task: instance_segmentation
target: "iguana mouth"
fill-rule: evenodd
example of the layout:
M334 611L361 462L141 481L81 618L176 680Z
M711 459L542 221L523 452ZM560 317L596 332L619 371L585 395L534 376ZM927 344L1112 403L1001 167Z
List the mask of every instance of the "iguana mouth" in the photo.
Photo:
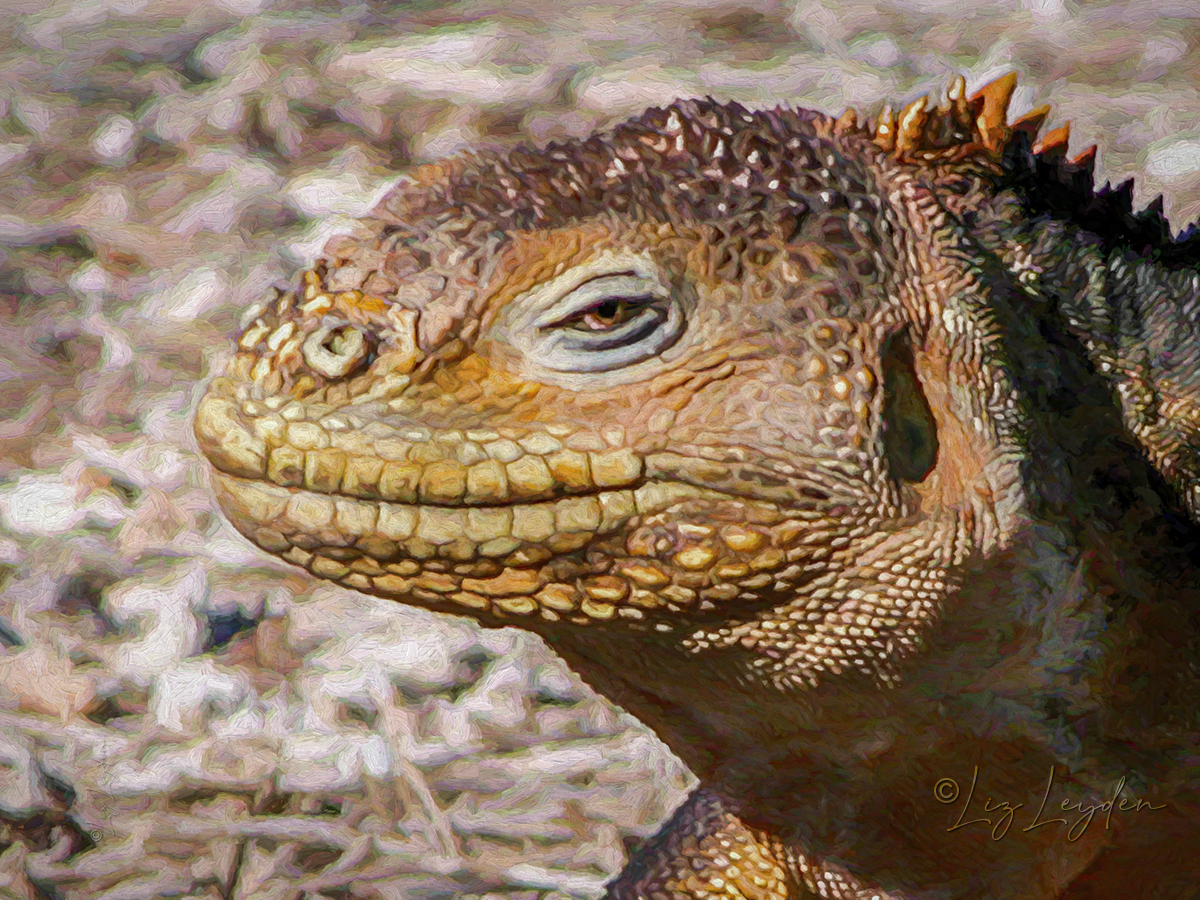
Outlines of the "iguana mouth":
M641 457L630 449L572 450L549 433L489 430L435 431L416 425L397 427L379 423L370 435L354 427L346 410L311 407L299 401L269 405L250 400L235 401L231 384L216 384L197 410L196 433L205 454L215 467L226 474L345 498L437 507L504 506L597 495L617 489L634 489L648 482Z
M820 482L794 460L783 470L734 458L718 461L686 453L652 452L644 456L630 448L572 449L546 431L432 430L418 425L390 426L375 419L376 433L369 437L350 424L342 411L312 410L297 400L273 410L255 400L238 403L220 386L202 400L196 419L196 435L214 468L230 476L352 501L379 501L407 507L450 510L555 509L559 518L603 521L625 516L623 498L654 494L655 485L675 484L695 497L740 498L751 503L775 504L785 508L833 511L853 502L852 482L827 461L822 461Z
M579 552L607 538L621 544L638 522L693 504L708 508L722 503L745 504L725 494L675 482L648 482L635 489L609 490L585 496L491 507L449 507L344 498L213 471L212 479L220 505L236 528L257 545L326 579L385 596L506 616L541 612L543 619L563 615L580 622L621 616L639 623L655 609L674 616L690 606L697 612L714 609L712 601L650 560L610 559L614 574L600 571ZM651 529L649 539L671 543L676 563L689 570L695 583L712 585L712 572L718 572L728 599L773 584L784 553L765 545L761 533L736 527L720 534L725 557L714 548L718 529L705 525L682 525L672 540ZM729 552L745 552L748 563L730 565ZM777 518L766 504L759 504L761 518Z
M618 533L632 518L656 515L684 502L729 500L728 495L675 482L649 482L634 489L609 490L582 496L496 506L456 507L349 498L214 472L214 479L225 503L236 512L235 521L258 543L261 529L276 530L293 546L351 548L382 561L404 558L420 560L439 558L463 563L475 559L494 559L517 565L521 549L542 548L555 555L576 551L596 537Z

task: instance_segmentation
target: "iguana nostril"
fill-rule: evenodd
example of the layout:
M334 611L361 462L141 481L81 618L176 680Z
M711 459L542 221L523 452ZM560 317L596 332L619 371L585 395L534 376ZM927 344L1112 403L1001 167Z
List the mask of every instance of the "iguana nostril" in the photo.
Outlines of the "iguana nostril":
M342 378L368 365L371 357L371 344L360 329L350 324L331 327L322 326L305 340L302 348L306 362L319 373L331 379Z

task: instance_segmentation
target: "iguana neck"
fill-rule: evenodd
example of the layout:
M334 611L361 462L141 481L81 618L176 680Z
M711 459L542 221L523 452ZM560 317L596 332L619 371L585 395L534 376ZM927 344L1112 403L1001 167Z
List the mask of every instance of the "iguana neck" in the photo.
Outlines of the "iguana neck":
M1121 248L1106 253L1102 266L1088 260L1088 290L1060 299L1060 310L1070 332L1083 344L1095 368L1109 382L1127 429L1192 518L1200 514L1200 458L1194 449L1200 426L1200 294L1200 268L1197 264L1167 265L1150 258L1140 258Z

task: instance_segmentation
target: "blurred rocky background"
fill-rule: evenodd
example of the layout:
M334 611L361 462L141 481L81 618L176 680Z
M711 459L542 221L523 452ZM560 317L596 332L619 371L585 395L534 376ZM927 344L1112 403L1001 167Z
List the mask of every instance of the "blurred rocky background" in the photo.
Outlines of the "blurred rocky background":
M1138 206L1162 191L1177 229L1200 212L1200 6L1190 0L1153 3L978 0L568 2L544 0L385 3L329 0L4 0L0 5L0 898L302 898L595 897L624 860L625 841L649 834L687 791L690 776L643 728L584 688L536 638L399 607L320 583L252 549L215 515L188 422L201 383L223 359L241 309L315 255L343 219L365 214L404 167L462 149L581 135L649 105L689 95L872 113L884 99L908 101L964 73L972 90L1010 69L1022 74L1012 113L1053 102L1052 126L1073 119L1072 153L1099 142L1101 180L1138 176Z

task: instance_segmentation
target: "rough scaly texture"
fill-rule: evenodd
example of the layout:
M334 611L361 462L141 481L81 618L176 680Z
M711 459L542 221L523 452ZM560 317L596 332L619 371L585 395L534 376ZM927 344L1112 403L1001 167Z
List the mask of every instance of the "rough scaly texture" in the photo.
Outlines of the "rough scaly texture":
M1007 124L1011 76L968 98L958 78L940 110L923 100L873 119L691 100L652 110L604 135L538 150L465 156L419 168L291 289L248 313L234 358L202 399L195 425L223 510L248 539L319 576L382 597L540 632L588 682L647 722L700 777L703 785L609 889L613 898L863 898L1187 896L1200 878L1197 799L1197 521L1200 517L1200 238L1172 239L1158 208L1134 215L1130 189L1093 191L1091 151L1067 161L1065 128L1040 135L1045 108ZM1125 778L1122 798L1160 805L1078 822Z

